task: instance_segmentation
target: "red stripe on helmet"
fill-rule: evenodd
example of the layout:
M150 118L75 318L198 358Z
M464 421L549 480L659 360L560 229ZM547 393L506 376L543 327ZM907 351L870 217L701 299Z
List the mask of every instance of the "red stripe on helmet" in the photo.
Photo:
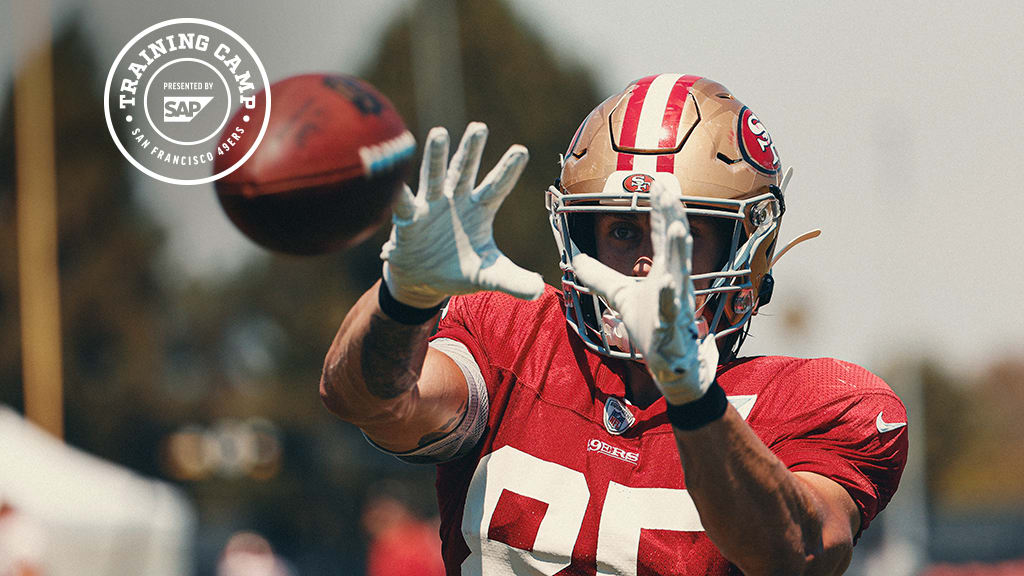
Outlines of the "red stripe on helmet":
M677 80L670 93L664 114L662 124L661 138L659 142L659 148L675 147L678 131L683 109L687 101L690 88L701 77L689 75L685 75ZM675 154L662 154L657 159L657 172L674 172Z
M630 148L635 146L641 112L646 95L651 84L658 75L652 75L639 80L630 97L624 114L622 126L618 142L620 148ZM633 155L619 152L617 162L617 170L631 170L633 166Z

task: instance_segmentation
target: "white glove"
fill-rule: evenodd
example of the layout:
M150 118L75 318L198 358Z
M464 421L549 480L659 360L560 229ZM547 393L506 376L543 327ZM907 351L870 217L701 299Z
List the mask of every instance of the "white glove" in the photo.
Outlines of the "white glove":
M390 239L382 246L383 275L392 296L401 303L418 308L432 308L449 296L487 290L499 290L524 299L536 299L543 293L544 285L540 275L518 267L497 248L493 238L493 220L502 202L513 188L528 160L528 149L519 145L512 145L479 186L474 187L488 130L484 123L474 122L468 126L457 151L446 170L450 138L444 128L433 128L428 135L420 172L419 186L416 196L406 185L394 207Z
M647 276L641 280L623 275L583 253L573 259L578 278L596 292L620 314L631 341L644 356L648 370L668 402L677 405L701 399L714 380L717 368L718 352L713 333L699 340L695 316L694 288L690 275L692 247L693 243L677 183L672 178L666 182L657 179L652 187L651 235L653 250L653 263Z

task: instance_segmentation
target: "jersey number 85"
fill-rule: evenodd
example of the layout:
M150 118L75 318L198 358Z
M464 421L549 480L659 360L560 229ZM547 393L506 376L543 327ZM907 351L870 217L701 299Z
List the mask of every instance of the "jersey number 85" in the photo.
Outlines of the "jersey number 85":
M569 565L591 495L584 475L580 472L533 456L508 445L481 458L468 491L462 523L462 533L471 552L462 565L463 576L552 575ZM610 481L601 512L596 555L598 575L637 575L641 529L669 530L693 532L704 531L695 506L687 490L664 488L636 488ZM488 533L501 495L505 490L546 504L531 550L524 550L490 538Z

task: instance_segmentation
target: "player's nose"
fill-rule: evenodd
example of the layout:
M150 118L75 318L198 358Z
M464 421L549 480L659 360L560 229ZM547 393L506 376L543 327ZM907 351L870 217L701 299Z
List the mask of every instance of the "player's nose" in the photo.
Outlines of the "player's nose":
M651 236L650 223L649 217L645 216L641 221L643 229L642 234L643 241L642 245L638 246L638 250L633 253L637 258L633 266L632 275L639 277L647 277L653 264L653 244Z
M649 273L653 262L650 257L642 256L634 264L632 271L633 276L642 277L646 277Z

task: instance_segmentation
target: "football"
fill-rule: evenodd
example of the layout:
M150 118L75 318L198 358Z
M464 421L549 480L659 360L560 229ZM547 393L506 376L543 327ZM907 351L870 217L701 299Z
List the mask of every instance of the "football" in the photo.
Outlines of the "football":
M215 182L218 200L229 218L250 239L271 250L293 254L321 254L351 246L367 238L389 218L391 203L402 187L415 147L415 140L389 100L367 82L347 75L308 74L290 77L271 85L271 110L266 133L256 152L235 171ZM214 164L215 173L234 163L246 153L243 145L218 149ZM231 132L251 117L262 117L264 111L258 103L256 109L241 108L223 132L221 142L231 139Z

